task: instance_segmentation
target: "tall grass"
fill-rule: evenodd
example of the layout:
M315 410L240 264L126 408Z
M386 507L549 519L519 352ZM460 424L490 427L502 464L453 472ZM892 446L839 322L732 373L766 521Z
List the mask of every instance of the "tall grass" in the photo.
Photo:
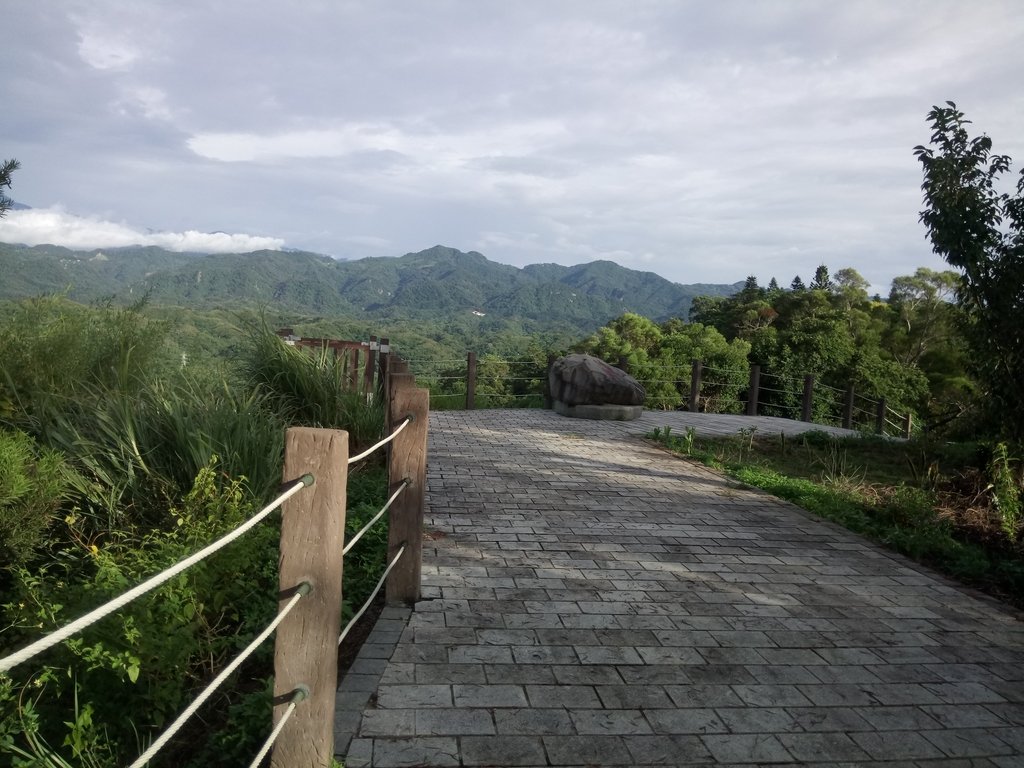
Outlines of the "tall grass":
M383 424L383 408L379 398L368 399L364 394L348 389L345 373L345 356L336 354L326 346L317 352L288 345L273 333L264 322L249 328L249 343L241 362L242 375L250 391L266 399L287 423L305 426L344 429L349 432L350 452L378 440Z

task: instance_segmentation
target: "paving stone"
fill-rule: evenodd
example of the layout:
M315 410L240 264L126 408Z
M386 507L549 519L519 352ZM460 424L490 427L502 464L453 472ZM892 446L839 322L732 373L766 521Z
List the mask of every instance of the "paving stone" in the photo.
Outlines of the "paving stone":
M455 707L517 707L526 706L527 702L524 690L521 686L513 685L454 685L452 688Z
M380 708L389 709L406 709L424 707L452 707L452 693L450 685L419 684L405 685L383 685L379 687L377 694L377 703Z
M372 765L381 768L401 768L426 765L437 766L460 766L458 743L454 738L415 737L410 739L389 739L377 738L373 740L373 752Z
M424 709L415 712L415 734L422 736L442 736L487 735L495 733L495 725L490 712L482 709Z
M559 707L564 708L574 707L579 708L591 707L596 708L600 707L601 703L594 688L590 686L570 685L560 684L562 685L528 685L524 687L531 706L537 708Z
M778 735L779 740L782 744L796 760L803 762L818 761L827 762L854 761L866 759L868 755L847 736L841 733L790 733Z
M978 757L1008 755L1013 754L1016 750L1009 744L1000 738L1001 732L1009 729L984 730L980 729L945 729L941 730L924 732L923 736L950 757Z
M945 756L941 750L918 733L910 731L888 731L884 732L867 732L850 734L851 739L857 743L871 758L892 760L897 759L922 760L940 758Z
M633 765L633 759L628 749L624 738L617 736L589 736L542 736L550 765L558 766L589 765L611 766L616 765Z
M623 737L623 741L633 758L633 765L692 765L712 762L711 755L699 737L683 735L636 735Z
M543 744L539 738L523 736L499 735L497 736L467 736L461 739L462 756L464 765L515 766L546 765L546 759Z
M667 708L675 706L663 688L656 686L615 685L613 686L596 686L595 689L604 707L608 709L654 708Z
M701 739L713 758L720 763L773 763L791 761L791 756L776 737L768 734L732 734L727 736L713 735L702 736Z
M720 733L728 730L725 724L714 710L709 708L648 710L645 714L654 732L661 734L689 734Z
M574 724L567 711L563 709L499 709L494 711L494 721L498 734L550 735L559 734L572 734L576 733Z
M621 735L650 733L651 729L644 717L644 713L637 709L599 709L589 710L570 709L569 714L579 734Z

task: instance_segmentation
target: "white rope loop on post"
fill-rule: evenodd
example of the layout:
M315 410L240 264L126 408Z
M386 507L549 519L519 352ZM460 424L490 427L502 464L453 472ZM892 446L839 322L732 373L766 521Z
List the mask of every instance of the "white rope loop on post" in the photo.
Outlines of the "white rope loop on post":
M285 501L313 482L313 476L308 474L295 481L293 485L255 515L237 528L196 553L154 576L119 596L59 629L12 654L0 659L0 672L5 672L79 632L128 604L135 599L158 587L235 540L259 523Z
M343 547L342 554L346 555L359 540L387 511L399 495L410 486L410 482L407 478L396 491L392 495L380 511Z
M406 417L400 425L387 437L383 439L370 448L354 457L348 458L348 464L351 465L360 461L370 455L378 449L390 442L394 439L404 430L407 425L413 421L412 415Z
M407 545L403 545L384 571L372 593L360 609L347 624L340 634L338 641L339 646L355 624L362 616L368 608L382 588L388 575L404 553Z
M282 731L284 726L294 711L297 705L309 697L309 690L305 686L301 686L295 690L286 710L282 715L280 720L264 743L252 762L250 764L249 768L257 768L271 748Z
M147 764L201 706L237 668L247 658L262 644L284 619L302 597L310 593L311 588L308 582L304 582L288 603L268 626L223 670L214 679L143 754L132 763L128 768L140 768Z

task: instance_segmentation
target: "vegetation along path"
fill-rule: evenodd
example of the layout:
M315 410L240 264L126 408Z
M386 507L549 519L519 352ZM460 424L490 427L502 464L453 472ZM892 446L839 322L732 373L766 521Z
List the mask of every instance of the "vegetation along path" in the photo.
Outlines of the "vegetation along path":
M1012 612L800 509L674 457L639 438L640 432L671 423L676 431L701 422L735 430L753 423L746 418L654 413L632 423L570 420L545 411L497 410L432 413L423 599L413 610L389 608L342 686L339 702L340 754L350 733L345 766L740 765L760 764L1018 767L1024 764L1024 624ZM773 420L758 431L811 426Z

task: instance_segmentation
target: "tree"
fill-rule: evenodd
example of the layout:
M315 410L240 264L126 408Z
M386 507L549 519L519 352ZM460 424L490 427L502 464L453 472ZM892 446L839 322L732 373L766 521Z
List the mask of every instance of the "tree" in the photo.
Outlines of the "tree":
M805 285L799 275L798 275L793 278L790 286L791 290L796 291L801 291L805 290Z
M3 193L3 188L11 188L11 176L20 166L17 160L12 159L3 162L0 166L0 218L10 209L14 201Z
M810 286L811 290L828 290L833 286L829 275L829 271L826 265L819 265L816 270L815 274Z
M936 106L926 115L932 126L931 147L917 146L913 152L922 165L925 210L920 214L935 252L962 272L957 296L967 318L965 328L976 370L988 394L984 405L995 429L1013 439L1024 440L1024 410L1019 406L1024 398L1024 334L1020 325L1024 312L1024 172L1016 185L1015 195L997 190L997 184L1010 167L1011 157L994 154L992 139L985 135L970 138L966 126L971 123L951 100L946 107Z

